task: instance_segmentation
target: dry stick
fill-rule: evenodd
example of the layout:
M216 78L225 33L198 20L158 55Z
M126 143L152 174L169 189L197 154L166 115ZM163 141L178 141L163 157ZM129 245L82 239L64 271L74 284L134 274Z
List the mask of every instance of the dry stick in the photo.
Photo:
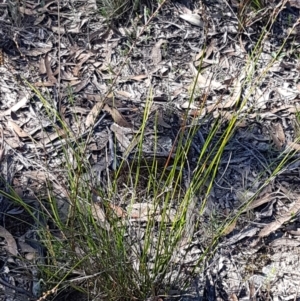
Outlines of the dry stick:
M62 119L63 117L63 115L61 109L61 86L60 82L61 78L61 63L60 59L61 57L61 44L60 46L61 39L60 30L58 30L58 67L58 81L57 85L58 89L58 111ZM58 17L58 28L60 29L61 24L60 23L60 0L58 0L58 5L57 9Z

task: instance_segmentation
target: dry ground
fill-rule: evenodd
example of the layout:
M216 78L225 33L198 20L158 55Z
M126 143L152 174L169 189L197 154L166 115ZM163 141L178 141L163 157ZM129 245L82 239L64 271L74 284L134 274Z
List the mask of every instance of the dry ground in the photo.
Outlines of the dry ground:
M93 129L85 154L87 161L100 173L112 164L107 158L111 137L115 137L119 155L124 156L141 122L146 101L153 97L152 114L147 122L147 139L143 146L143 154L149 161L153 157L155 120L158 120L159 146L158 152L163 166L171 151L177 134L182 128L182 121L188 114L188 125L198 127L191 152L187 159L192 170L214 120L219 119L225 127L240 106L239 95L248 99L239 117L237 130L226 147L205 210L205 214L200 218L197 213L203 199L201 191L195 200L191 218L194 230L189 255L184 260L182 273L198 261L220 221L240 209L240 217L231 229L227 229L211 257L206 253L205 269L194 270L194 280L185 294L176 298L184 300L300 300L299 283L299 218L297 214L300 208L298 145L296 139L299 133L297 117L299 102L299 42L298 25L299 11L297 1L291 1L282 8L282 2L270 1L259 10L244 6L222 0L195 2L190 1L167 2L145 28L150 15L145 7L141 6L140 14L132 15L129 23L107 22L101 16L94 1L68 1L27 2L2 2L0 8L0 43L4 59L0 67L1 173L1 189L10 193L10 184L22 199L34 206L37 198L43 198L46 179L50 178L57 195L61 215L67 214L63 188L59 185L64 173L64 156L61 151L64 139L59 122L47 112L47 105L54 107L67 123L76 140L86 139L90 129ZM36 221L2 195L0 201L0 300L16 300L39 299L33 285L39 282L35 265L30 256L33 252L46 252L35 235ZM273 176L278 163L288 150L295 150L279 173ZM197 81L192 108L188 105L200 64L202 69ZM124 183L128 172L125 167L118 181ZM252 197L253 201L246 211L241 207ZM272 16L276 17L272 25L266 25ZM48 100L48 104L41 102L41 94ZM223 136L220 128L214 139ZM242 70L253 70L251 77ZM138 222L145 217L131 216ZM261 183L265 183L264 188L257 193ZM120 200L118 206L124 206L124 200ZM78 298L68 295L67 300ZM141 175L141 192L144 189ZM276 57L276 52L281 48L280 54Z

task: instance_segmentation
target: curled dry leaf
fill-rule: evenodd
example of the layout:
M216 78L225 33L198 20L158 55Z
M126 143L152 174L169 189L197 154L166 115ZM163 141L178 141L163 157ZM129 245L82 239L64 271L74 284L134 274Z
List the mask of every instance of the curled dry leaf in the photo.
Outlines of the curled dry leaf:
M271 137L275 145L278 150L281 150L285 142L285 134L283 129L281 123L278 122L273 124L268 128Z
M151 57L154 65L156 65L160 63L162 59L161 49L160 49L162 45L163 44L167 42L166 40L160 39L154 46L151 52Z
M54 83L52 84L56 84L57 81L52 71L51 67L51 63L48 56L48 52L45 57L45 66L47 75L49 82Z
M133 126L128 122L125 119L122 115L116 108L112 108L108 105L106 104L103 109L111 115L114 121L114 122L123 127L130 128Z
M132 129L120 126L115 123L113 123L110 128L112 132L114 132L115 135L122 148L123 152L123 156L127 157L135 146L136 146L139 140L138 139L140 138L136 137L131 141L130 141L128 137L128 133L133 133Z
M0 226L0 237L2 237L5 239L6 243L6 244L3 248L12 255L16 256L18 255L17 246L16 242L14 238L11 234L11 233L7 231L4 227Z
M97 117L102 109L104 104L104 102L102 99L95 104L90 112L87 116L85 124L87 128L94 125Z

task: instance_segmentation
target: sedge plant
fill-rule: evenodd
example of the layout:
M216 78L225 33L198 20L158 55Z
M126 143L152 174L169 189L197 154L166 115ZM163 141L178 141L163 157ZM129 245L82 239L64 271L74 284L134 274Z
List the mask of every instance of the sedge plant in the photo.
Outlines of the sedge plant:
M202 117L190 123L186 114L173 142L171 153L161 164L155 154L158 144L157 118L154 119L154 151L150 160L146 160L143 151L143 143L147 137L147 123L151 115L152 95L150 90L144 110L141 124L133 138L129 153L119 153L116 139L113 148L114 161L119 163L113 171L106 165L106 180L101 183L95 180L89 162L85 159L91 134L89 133L86 140L76 138L76 131L69 126L47 99L35 88L28 84L42 102L44 107L44 112L49 119L58 121L60 128L54 127L59 132L64 131L64 140L58 135L61 140L60 154L63 159L59 176L62 180L57 183L46 161L45 168L50 174L45 184L46 195L38 201L39 207L29 205L13 192L0 192L23 208L34 218L40 241L47 251L45 258L37 263L41 277L44 281L44 298L51 298L56 294L70 288L83 292L92 298L103 300L144 300L162 295L168 295L173 287L188 288L191 274L173 273L176 269L180 271L180 262L187 256L188 248L182 247L192 245L195 232L201 226L198 222L205 213L206 201L209 196L219 169L220 162L227 145L231 140L237 128L237 122L246 117L242 109L248 100L250 93L245 96L239 95L236 108L229 121L224 121L222 116L211 121L209 116ZM259 192L280 173L293 155L293 151L283 154L279 154L277 159L268 166L272 171L271 175L260 174L257 179L263 179L256 194L250 198L239 208L216 225L203 253L199 257L191 272L202 272L204 265L204 261L213 256L219 241L231 224L235 222ZM254 69L247 67L257 64L265 31L262 35L245 68L244 86L251 84L252 90L259 84L274 61L269 64L259 78L254 79ZM194 138L202 125L210 125L194 165L190 165L190 155ZM57 188L63 191L63 200L68 206L63 215L57 201ZM131 219L134 208L141 210L140 204L147 204L143 213L139 212L139 221ZM197 80L190 96L190 103L193 101ZM45 222L37 218L37 209ZM74 123L81 124L74 114ZM201 64L197 72L202 73ZM176 257L181 251L182 257ZM127 173L124 178L124 167Z

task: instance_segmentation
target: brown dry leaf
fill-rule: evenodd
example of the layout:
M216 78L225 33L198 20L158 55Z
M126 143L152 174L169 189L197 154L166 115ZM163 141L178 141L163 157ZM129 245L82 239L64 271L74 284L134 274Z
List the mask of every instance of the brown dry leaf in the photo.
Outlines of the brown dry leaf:
M90 40L90 42L97 43L102 43L105 41L109 40L112 36L114 32L113 31L111 28L111 26L110 26L106 28L102 28L95 31L91 33L89 38Z
M92 206L92 216L95 218L99 225L108 231L110 230L110 227L107 221L106 216L104 211L99 203L93 203Z
M229 301L238 301L238 299L235 293L232 293L229 297Z
M236 227L237 219L236 219L232 221L229 225L225 227L222 233L223 235L227 235L232 232L235 228Z
M288 141L287 144L288 147L286 151L289 151L290 147L291 148L297 151L300 151L300 144L294 142Z
M116 95L122 97L127 98L129 99L133 97L132 93L126 91L116 90L115 93Z
M298 113L300 111L300 107L297 105L287 105L285 106L281 106L279 109L279 111L283 110L287 110L288 113Z
M213 74L210 75L209 78L205 78L203 75L199 74L198 70L195 67L192 62L189 65L191 71L194 77L194 79L191 85L190 84L190 88L193 88L195 84L196 79L197 80L196 84L198 88L205 88L210 87L217 90L220 89L222 89L226 86L212 79L213 78Z
M11 234L11 233L7 231L4 227L0 226L0 237L2 237L5 239L6 243L6 245L2 247L12 255L16 256L18 255L17 246L16 242L14 238Z
M179 106L183 109L198 109L198 108L194 103L194 101L188 100L186 101Z
M128 128L132 128L132 125L128 122L125 119L122 115L116 108L112 108L108 105L106 104L103 109L111 115L115 123L116 123L120 126Z
M274 123L268 128L272 139L275 145L278 150L281 150L285 142L285 134L283 129L281 123L277 122L278 123Z
M72 106L72 107L68 109L73 113L78 114L87 115L91 112L90 111L89 109L78 106L74 106L76 105Z
M122 218L126 216L127 215L125 211L126 210L124 210L119 206L111 204L110 203L110 207L115 213L118 217L122 217Z
M47 75L49 82L54 83L52 84L56 84L57 82L57 81L54 75L53 74L51 67L51 63L48 56L48 52L45 56L45 66Z
M149 75L145 75L141 74L143 75L131 76L129 79L137 81L141 81L149 77L147 76Z
M106 220L106 216L103 209L101 208L99 203L96 203L92 204L92 213L93 217L97 219L98 221L105 222Z
M159 208L155 207L153 204L145 203L135 203L137 204L132 204L127 206L127 211L130 217L131 218L136 219L142 221L148 221L149 218L153 219L153 215L155 215L159 214Z
M218 106L220 108L230 108L234 106L239 100L241 95L242 89L242 82L245 76L243 72L239 78L235 80L235 84L233 86L233 93L226 99L224 103L220 103Z
M5 143L8 144L11 148L15 149L21 147L22 144L19 139L17 141L17 138L5 138Z
M161 49L160 49L162 45L163 44L167 42L166 40L160 39L154 46L152 49L151 53L151 57L154 65L156 65L160 63L162 59Z
M89 127L94 125L97 117L102 109L104 104L104 103L103 99L95 103L92 109L87 116L85 123L86 127L89 128Z
M72 86L72 87L77 85L81 83L81 80L75 80L70 82L70 86Z
M39 63L39 74L46 74L46 70L45 59L44 60L41 56Z
M189 110L188 115L195 119L199 120L199 119L204 117L206 115L206 111L205 108L203 109L195 109Z
M288 221L296 215L297 215L300 210L300 198L296 200L294 204L288 211L281 214L281 216L277 217L275 221L270 223L261 230L258 235L260 237L264 237L269 235L270 233L275 231L281 227L283 223L287 222Z
M8 124L18 136L18 137L22 138L31 137L29 136L31 135L26 132L20 127L15 123L12 121L8 121Z

